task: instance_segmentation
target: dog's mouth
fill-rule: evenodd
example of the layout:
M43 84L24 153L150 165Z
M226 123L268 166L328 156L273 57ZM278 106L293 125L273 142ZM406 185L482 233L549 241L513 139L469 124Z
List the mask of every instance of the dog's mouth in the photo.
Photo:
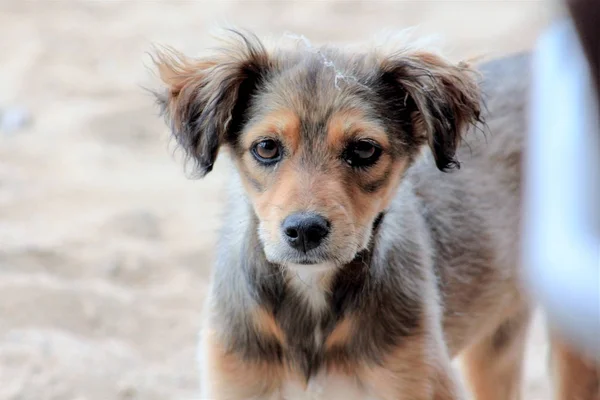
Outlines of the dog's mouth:
M307 267L325 264L332 261L326 257L316 256L312 257L308 256L301 256L299 257L294 257L288 260L287 264L294 264L298 266L309 266Z
M323 262L323 261L312 260L308 259L302 259L297 262L296 263L296 264L304 266L307 266L316 265Z

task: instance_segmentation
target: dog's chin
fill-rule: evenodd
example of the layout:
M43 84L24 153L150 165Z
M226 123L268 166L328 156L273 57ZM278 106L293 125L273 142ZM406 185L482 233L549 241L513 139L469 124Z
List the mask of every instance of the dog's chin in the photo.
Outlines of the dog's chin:
M271 254L267 251L265 251L266 258L270 263L304 269L323 269L339 267L344 265L354 260L358 252L351 252L341 255L337 254L333 255L327 254L320 254L316 255L292 253L278 254Z
M275 243L267 241L262 241L262 245L265 256L269 263L285 266L286 265L294 265L300 268L310 269L311 268L315 269L325 265L340 267L353 261L359 252L363 250L362 243L358 246L347 243L346 246L333 248L329 245L319 247L306 253L297 251L282 243Z
M338 265L339 263L330 258L324 257L309 257L287 256L274 256L270 257L267 254L267 259L270 263L288 266L293 266L299 268L320 268L325 265Z
M302 273L314 274L326 273L333 270L338 266L330 262L320 262L322 263L303 264L293 263L289 263L285 264L285 268Z

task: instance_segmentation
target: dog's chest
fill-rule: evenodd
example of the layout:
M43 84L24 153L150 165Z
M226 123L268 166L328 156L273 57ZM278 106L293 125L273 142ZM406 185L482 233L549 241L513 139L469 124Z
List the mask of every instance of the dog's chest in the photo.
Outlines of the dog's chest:
M274 324L281 329L283 340L280 347L282 359L307 380L311 379L323 369L332 366L356 362L364 357L363 352L353 344L354 334L342 334L334 335L337 329L351 311L350 303L356 303L357 297L361 291L363 279L355 279L361 273L353 274L352 280L347 281L335 275L335 268L327 265L320 269L318 266L307 271L301 268L288 270L289 274L285 279L284 288L277 297L264 296L264 301L273 307ZM309 273L319 270L326 273ZM333 335L336 339L330 340Z
M336 317L331 311L331 305L324 284L326 278L321 275L307 273L298 269L288 281L288 294L278 308L277 322L284 332L286 339L285 347L287 351L286 358L292 362L307 378L318 371L327 358L327 348L326 343L327 337L336 324Z

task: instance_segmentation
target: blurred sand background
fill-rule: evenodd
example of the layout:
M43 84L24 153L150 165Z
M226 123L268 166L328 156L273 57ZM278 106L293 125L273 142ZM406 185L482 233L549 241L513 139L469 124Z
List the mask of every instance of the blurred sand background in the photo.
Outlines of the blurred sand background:
M32 124L19 129L0 131L0 400L193 399L196 391L195 343L203 297L206 291L223 196L222 190L227 167L221 159L214 172L202 181L187 180L151 97L141 87L156 85L146 53L154 43L171 45L189 54L198 54L214 43L207 34L216 24L229 23L251 28L260 34L282 34L285 30L305 35L314 42L363 40L383 28L399 29L419 25L422 32L438 34L444 41L451 57L457 59L487 54L492 56L529 48L544 25L547 4L539 1L287 1L133 1L0 0L0 111L15 107L29 111ZM539 322L534 327L527 363L526 400L550 399L546 377L546 343Z

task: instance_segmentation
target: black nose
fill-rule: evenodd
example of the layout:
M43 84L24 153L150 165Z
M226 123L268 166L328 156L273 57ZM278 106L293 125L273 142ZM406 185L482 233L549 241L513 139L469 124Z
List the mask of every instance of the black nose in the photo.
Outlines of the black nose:
M310 213L297 213L289 216L283 221L282 227L285 238L290 246L300 251L306 252L319 246L324 238L328 235L330 228L330 223L324 218L316 214Z

